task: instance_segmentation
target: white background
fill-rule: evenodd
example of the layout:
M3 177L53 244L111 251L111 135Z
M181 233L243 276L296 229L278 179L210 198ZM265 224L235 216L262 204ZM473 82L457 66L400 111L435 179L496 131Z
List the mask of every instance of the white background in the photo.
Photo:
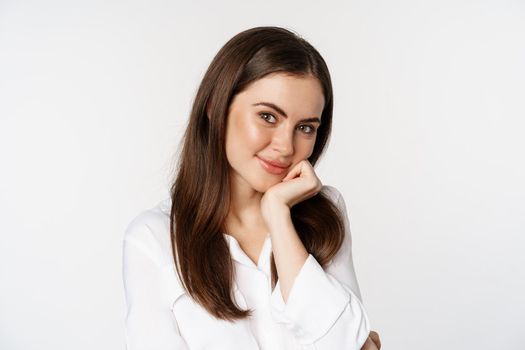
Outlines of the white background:
M408 1L350 1L345 4L314 1L263 2L229 1L216 2L132 1L0 1L0 349L124 349L123 294L121 275L121 241L126 224L138 213L166 197L174 166L175 150L184 129L197 86L213 56L226 41L241 30L260 25L279 25L297 31L322 53L331 71L335 94L334 130L329 146L316 171L323 182L340 188L347 203L354 242L355 267L372 325L382 338L384 349L525 349L525 237L525 5L523 1Z

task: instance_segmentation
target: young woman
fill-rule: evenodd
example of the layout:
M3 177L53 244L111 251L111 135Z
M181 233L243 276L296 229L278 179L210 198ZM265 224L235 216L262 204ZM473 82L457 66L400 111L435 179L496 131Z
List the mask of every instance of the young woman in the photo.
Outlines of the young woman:
M325 148L331 131L333 99L330 75L324 60L308 42L289 30L277 27L258 27L241 32L228 41L217 54L207 71L197 92L184 138L176 175L169 197L153 208L140 213L129 225L125 234L123 252L123 273L126 301L126 341L129 350L182 349L377 349L380 345L376 332L370 332L370 324L363 305L352 261L350 229L344 199L335 187L322 184L313 168Z

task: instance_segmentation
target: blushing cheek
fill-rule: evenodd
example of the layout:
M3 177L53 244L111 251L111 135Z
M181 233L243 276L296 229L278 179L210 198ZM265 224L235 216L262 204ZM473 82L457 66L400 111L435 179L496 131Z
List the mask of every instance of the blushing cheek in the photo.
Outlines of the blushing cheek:
M268 137L270 130L260 126L255 122L246 122L243 129L243 137L247 143L244 145L249 145L257 149L252 149L253 152L259 152L261 148L265 147L265 141Z
M315 145L315 138L313 142L311 142L309 151L306 158L310 157L313 152Z
M249 142L249 138L247 137L249 130L249 128L243 116L241 115L236 115L234 121L233 126L234 124L234 132L236 136L236 144L235 146L240 150L247 146L247 142Z
M308 158L311 154L313 150L315 143L315 139L314 141L310 141L302 143L299 144L297 148L297 154L300 159L298 160L303 160Z

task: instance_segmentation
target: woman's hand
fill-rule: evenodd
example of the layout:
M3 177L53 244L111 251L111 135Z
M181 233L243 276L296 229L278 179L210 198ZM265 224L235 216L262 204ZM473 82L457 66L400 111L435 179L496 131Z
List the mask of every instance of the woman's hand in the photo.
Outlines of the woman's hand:
M368 338L363 346L360 350L380 350L381 346L381 344L378 333L374 331L371 331Z
M272 206L277 206L281 205L290 208L299 203L317 194L322 189L322 184L315 172L309 161L305 159L294 165L281 182L269 188L265 193L261 199L261 205L271 203Z

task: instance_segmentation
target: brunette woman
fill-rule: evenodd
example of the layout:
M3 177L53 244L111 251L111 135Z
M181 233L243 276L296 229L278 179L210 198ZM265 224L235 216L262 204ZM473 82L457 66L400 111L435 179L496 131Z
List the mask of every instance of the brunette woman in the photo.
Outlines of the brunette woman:
M314 169L328 142L332 125L333 95L328 67L316 49L296 33L281 27L258 27L243 31L228 41L215 56L203 78L195 98L184 137L170 196L154 207L139 214L127 227L124 242L124 278L127 309L126 318L126 335L128 350L221 349L373 349L380 347L377 333L370 333L370 323L363 304L353 265L351 236L345 201L336 187L322 184Z

